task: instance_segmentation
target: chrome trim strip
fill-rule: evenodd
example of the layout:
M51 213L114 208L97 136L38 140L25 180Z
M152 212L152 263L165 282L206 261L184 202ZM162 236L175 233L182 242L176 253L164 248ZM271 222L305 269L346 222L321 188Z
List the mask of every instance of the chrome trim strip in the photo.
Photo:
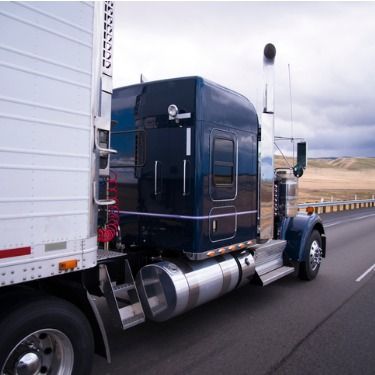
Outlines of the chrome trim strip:
M186 194L186 164L187 162L185 158L183 161L183 196L187 195Z
M186 128L186 156L191 156L191 128Z
M218 251L220 248L202 250L199 252L191 252L183 251L183 254L189 259L195 261L203 260L208 259L215 259L216 257L228 255L229 254L235 256L232 254L241 253L249 249L253 249L255 250L257 246L257 244L253 243L255 244L248 245L245 247L239 248L239 245L241 245L249 241L256 241L255 239L251 240L235 243L227 246L222 246L227 249L226 250L225 254L219 253ZM207 253L211 253L212 252L216 253L215 254L215 255L208 256ZM234 247L230 250L229 251L229 247ZM254 262L254 268L255 266L255 260Z
M120 214L130 215L141 216L155 217L172 218L178 219L197 220L206 220L206 219L223 217L232 216L236 216L249 214L253 214L257 213L257 210L253 210L251 211L245 211L233 213L218 215L195 216L183 215L164 214L158 213L134 212L136 211L119 211Z
M158 188L157 190L158 186L157 184L158 172L158 167L159 161L155 161L154 168L154 195L158 195Z

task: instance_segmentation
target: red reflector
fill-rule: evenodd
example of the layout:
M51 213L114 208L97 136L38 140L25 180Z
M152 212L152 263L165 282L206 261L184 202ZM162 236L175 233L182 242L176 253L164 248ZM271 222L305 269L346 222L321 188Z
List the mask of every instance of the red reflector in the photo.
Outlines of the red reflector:
M27 255L31 254L31 247L25 247L21 248L9 249L4 250L0 250L0 259L5 258L20 256Z

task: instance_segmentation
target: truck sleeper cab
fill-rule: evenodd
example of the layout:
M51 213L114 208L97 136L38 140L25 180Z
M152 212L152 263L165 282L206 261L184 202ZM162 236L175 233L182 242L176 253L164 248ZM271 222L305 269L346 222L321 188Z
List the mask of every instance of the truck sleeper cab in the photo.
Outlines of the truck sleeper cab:
M226 248L225 252L230 251L228 247L257 238L257 145L258 119L253 105L244 97L230 90L199 77L189 77L140 84L114 90L112 102L112 118L116 123L112 130L111 146L119 152L111 157L111 166L119 180L121 225L125 245L154 249L182 252L191 259L204 259L215 251ZM170 106L177 108L178 114L176 119L167 112Z
M274 236L265 240L258 237L258 191L259 187L258 154L259 122L254 107L246 98L230 90L199 77L188 77L139 84L114 90L112 101L112 119L115 124L111 133L111 146L119 151L111 157L110 167L117 174L122 241L127 249L128 257L136 278L136 285L145 315L151 320L164 321L230 291L252 280L265 285L295 271L291 262L306 264L310 236L314 231L314 258L319 264L324 244L320 237L324 233L318 216L296 215L297 180L289 170L276 171L277 178L267 184L276 191L266 203L274 216ZM318 266L304 278L314 278L318 270ZM138 262L143 255L146 261Z

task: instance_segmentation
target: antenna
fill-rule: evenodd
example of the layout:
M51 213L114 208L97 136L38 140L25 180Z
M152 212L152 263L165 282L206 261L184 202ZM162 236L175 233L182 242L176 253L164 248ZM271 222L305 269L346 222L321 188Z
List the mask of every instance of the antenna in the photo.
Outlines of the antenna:
M290 65L288 62L289 83L290 102L290 113L291 131L291 138L293 150L293 165L295 162L295 157L294 142L294 138L293 119L293 114L292 97L291 78Z

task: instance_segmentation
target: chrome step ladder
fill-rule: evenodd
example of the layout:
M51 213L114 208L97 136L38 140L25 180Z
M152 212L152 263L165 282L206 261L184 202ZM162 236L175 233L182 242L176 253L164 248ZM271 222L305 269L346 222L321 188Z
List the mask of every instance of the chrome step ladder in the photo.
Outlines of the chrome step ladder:
M124 272L125 278L124 282L119 283L111 279L109 269L105 263L100 264L99 267L100 287L106 299L108 307L116 318L116 323L124 330L144 322L145 320L145 316L143 310L129 264L128 260L124 258Z
M283 266L262 275L258 274L259 278L261 281L262 286L264 286L268 285L277 280L289 274L293 273L295 269L294 267Z
M286 240L270 240L265 243L257 246L254 253L255 265L256 273L259 279L262 286L265 286L285 276L294 272L295 268L293 267L289 267L284 265L284 250L286 246Z

